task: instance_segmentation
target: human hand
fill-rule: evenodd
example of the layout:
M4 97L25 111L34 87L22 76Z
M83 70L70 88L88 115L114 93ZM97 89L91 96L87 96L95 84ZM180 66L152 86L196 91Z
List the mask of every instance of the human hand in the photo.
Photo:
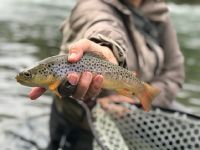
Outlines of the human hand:
M124 103L124 102L132 104L136 103L135 102L133 99L125 96L116 94L117 95L112 95L101 98L99 98L97 99L97 103L99 103L102 108L106 111L119 117L122 116L126 115L129 111L130 110L122 105L120 105L120 103Z
M103 77L104 76L100 75L93 76L91 72L84 72L81 74L73 73L69 74L66 78L69 83L73 85L76 85L76 90L73 94L72 96L75 98L80 99L88 99L96 96L100 93L103 81ZM106 58L105 59L110 61L112 63L116 64L118 63L112 52L108 47L102 46L91 41L86 39L81 39L81 40L75 43L70 47L68 52L69 54L68 61L72 63L75 62L79 61L85 52L96 52L101 55ZM29 94L30 99L34 100L41 96L46 90L46 89L38 87L34 87Z

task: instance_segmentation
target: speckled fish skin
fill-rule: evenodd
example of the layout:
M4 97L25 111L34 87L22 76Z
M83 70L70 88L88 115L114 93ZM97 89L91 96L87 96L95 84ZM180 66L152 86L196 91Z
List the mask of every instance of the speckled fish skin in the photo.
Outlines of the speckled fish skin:
M120 94L130 97L136 96L142 104L145 110L149 110L149 107L154 97L159 93L159 89L151 86L139 80L134 74L134 73L117 65L115 65L94 54L89 53L85 53L81 60L75 63L69 63L67 60L68 54L63 55L59 55L47 58L41 61L35 66L25 70L17 75L16 79L20 83L27 86L36 86L48 88L53 91L58 95L60 95L55 91L64 78L65 80L67 75L68 74L73 72L80 73L87 71L92 72L94 75L99 74L103 75L104 79L103 84L104 89L114 90Z

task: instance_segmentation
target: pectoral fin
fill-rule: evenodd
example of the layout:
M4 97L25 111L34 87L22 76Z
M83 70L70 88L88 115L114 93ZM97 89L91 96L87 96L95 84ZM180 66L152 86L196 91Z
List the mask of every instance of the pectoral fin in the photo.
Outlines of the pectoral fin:
M57 80L59 81L56 81L50 84L49 87L49 88L52 92L53 93L59 97L59 98L63 98L62 97L59 93L57 89L60 84L61 81Z

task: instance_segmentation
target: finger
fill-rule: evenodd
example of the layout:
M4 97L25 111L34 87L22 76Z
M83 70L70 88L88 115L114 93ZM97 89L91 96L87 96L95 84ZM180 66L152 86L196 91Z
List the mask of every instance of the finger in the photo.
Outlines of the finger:
M97 101L100 105L101 106L104 108L104 106L108 105L112 102L111 101L109 98L109 95L108 97L98 98Z
M135 100L131 98L121 95L111 95L110 97L110 101L118 103L126 102L132 104L136 103L135 102Z
M73 85L77 85L78 82L80 77L80 74L74 73L70 73L69 75L68 73L67 80L68 82Z
M88 44L86 45L89 47L84 47L83 52L86 52L87 51L95 53L95 52L99 55L104 57L105 59L114 64L118 64L118 62L113 53L108 47L104 46L102 46L94 42L88 40Z
M118 105L114 104L106 104L108 105L104 105L103 108L108 111L113 113L117 112L118 113L123 112L127 112L128 108L126 108L123 106Z
M134 76L139 77L140 76L138 72L134 71L132 72Z
M137 73L134 71L132 72L134 76L137 76Z
M29 98L32 100L34 100L41 96L46 90L45 88L38 87L34 87L29 93Z
M101 55L105 56L107 60L109 60L111 63L118 64L118 63L115 57L112 52L108 47L102 46L91 41L87 39L82 39L70 46L69 50L69 54L68 61L71 62L76 62L81 59L81 56L82 58L84 52L96 52Z
M119 117L123 116L130 112L131 111L127 108L121 105L118 105L111 102L113 101L109 98L112 96L108 96L110 97L99 98L97 101L104 110Z
M121 103L126 102L131 104L135 104L135 100L132 99L122 95L111 95L111 96L103 98L99 98L98 100L101 105L107 105L111 103Z
M120 117L124 116L130 112L130 109L127 108L123 106L113 104L109 104L107 109L109 109L107 111L114 115L118 117Z
M90 72L86 72L82 73L82 74L79 80L75 93L74 92L73 97L78 99L82 99L84 98L86 93L87 93L87 89L88 90L90 85L92 81L92 73Z
M76 62L81 59L81 56L82 58L84 52L87 51L88 51L92 48L90 48L91 41L90 41L86 39L82 39L72 45L70 46L69 50L69 54L68 61L71 62Z
M131 111L127 108L123 106L111 103L103 103L106 101L108 102L107 99L103 99L105 100L101 101L101 104L100 104L102 108L108 112L116 115L120 117L121 116L125 115L129 112Z
M85 99L89 99L90 98L95 97L101 92L101 88L103 83L103 76L101 75L96 75L93 79L91 84L86 94Z

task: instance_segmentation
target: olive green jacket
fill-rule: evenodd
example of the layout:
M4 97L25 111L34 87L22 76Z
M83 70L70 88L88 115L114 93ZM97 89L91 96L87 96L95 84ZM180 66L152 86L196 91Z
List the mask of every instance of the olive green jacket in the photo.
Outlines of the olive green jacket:
M153 104L167 107L176 96L184 81L184 59L179 47L175 30L170 19L168 8L163 0L143 0L142 4L138 9L150 20L155 24L158 30L159 43L158 44L138 31L134 24L134 19L130 10L118 0L79 0L72 11L70 16L63 24L61 28L63 35L63 40L60 51L65 52L69 44L83 38L86 38L105 46L111 48L120 65L126 67L130 70L137 71L141 79L161 89L161 93L155 100Z

